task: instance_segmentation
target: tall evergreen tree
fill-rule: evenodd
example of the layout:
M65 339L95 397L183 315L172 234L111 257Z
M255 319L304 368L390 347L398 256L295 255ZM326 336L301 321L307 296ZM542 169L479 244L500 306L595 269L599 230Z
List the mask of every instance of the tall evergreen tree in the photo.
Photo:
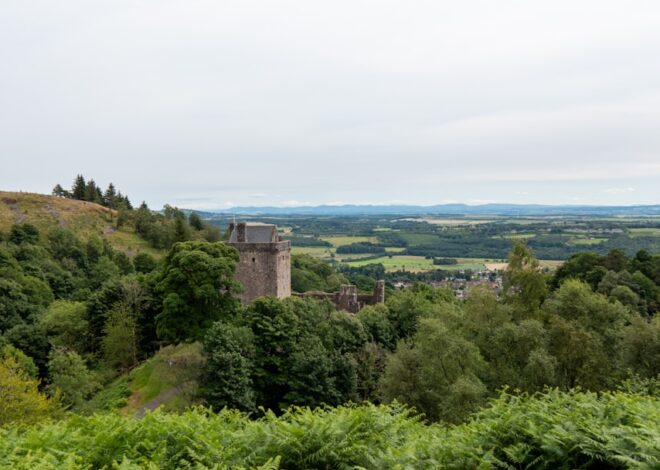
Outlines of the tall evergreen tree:
M91 178L87 183L85 190L84 200L91 202L99 202L99 192L97 189L96 182Z
M103 194L100 187L97 186L96 189L96 193L94 202L98 203L99 204L103 204Z
M85 200L87 185L83 176L80 174L75 178L71 192L74 199Z
M117 193L114 186L112 182L110 182L105 192L103 198L103 204L108 207L112 208L116 208L117 198Z

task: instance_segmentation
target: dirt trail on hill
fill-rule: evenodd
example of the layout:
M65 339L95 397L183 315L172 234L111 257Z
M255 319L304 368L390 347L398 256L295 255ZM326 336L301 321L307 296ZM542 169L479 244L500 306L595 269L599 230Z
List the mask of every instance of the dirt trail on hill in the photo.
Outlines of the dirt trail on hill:
M152 411L164 404L175 398L186 390L183 385L178 385L176 386L165 390L153 399L143 405L136 411L135 416L141 419L145 415L147 411Z

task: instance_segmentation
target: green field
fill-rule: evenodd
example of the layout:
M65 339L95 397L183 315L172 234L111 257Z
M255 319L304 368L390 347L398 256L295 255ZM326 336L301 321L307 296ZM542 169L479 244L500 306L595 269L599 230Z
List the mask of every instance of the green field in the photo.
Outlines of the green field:
M410 256L406 255L396 256L391 257L387 256L373 259L352 261L345 263L349 266L358 267L370 264L382 264L387 271L394 271L403 270L416 272L423 271L428 271L437 269L448 270L485 270L484 259L458 259L458 264L450 265L433 265L432 259L427 259L421 256Z
M502 236L502 238L514 240L518 239L520 240L524 240L529 239L535 237L535 233L510 233L512 234L507 234Z
M490 238L494 239L519 240L527 240L535 237L537 235L533 233L511 233L509 234L495 235L490 237Z
M434 234L410 233L400 233L399 236L407 242L411 246L430 244L438 241L438 236Z
M391 272L401 270L416 272L436 270L459 271L467 270L478 271L488 268L493 269L506 269L506 260L501 259L471 258L457 258L457 264L451 265L433 265L432 260L420 256L396 255L391 257L387 256L372 259L349 261L344 264L354 267L364 266L370 264L383 264L386 270ZM555 269L563 262L559 260L540 260L539 262L541 267Z
M648 237L648 236L655 237L660 237L660 228L630 228L629 230L631 237L643 237L641 236Z
M335 248L325 247L297 247L293 246L292 249L292 254L306 254L318 258L330 258L335 251Z
M359 260L367 258L374 256L374 254L366 253L351 253L349 254L338 254L337 253L336 258L338 261L342 261Z
M425 222L433 225L446 226L469 225L476 225L481 224L490 223L495 220L491 218L486 219L474 218L454 218L432 217L423 217L421 218L412 218L400 219L407 221L416 221Z
M377 243L377 237L357 236L322 236L321 239L329 242L335 247L356 243L365 242Z
M570 245L583 245L588 246L593 245L597 245L606 241L608 239L602 238L573 238L566 242Z
M383 264L386 270L390 270L394 271L399 270L418 271L433 270L432 260L419 256L384 256L382 257L373 259L353 261L345 263L349 266L358 267L370 264Z
M292 247L292 254L295 255L303 254L327 261L333 258L339 261L344 261L357 260L372 256L372 254L366 253L351 253L336 255L336 247Z

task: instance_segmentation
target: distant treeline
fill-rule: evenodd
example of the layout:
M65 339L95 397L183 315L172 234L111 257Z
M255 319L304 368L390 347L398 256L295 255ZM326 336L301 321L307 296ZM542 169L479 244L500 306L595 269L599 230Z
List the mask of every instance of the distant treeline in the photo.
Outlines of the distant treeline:
M285 236L284 239L290 241L292 246L299 247L332 247L331 243L325 240L315 237L308 236L304 237L289 236Z

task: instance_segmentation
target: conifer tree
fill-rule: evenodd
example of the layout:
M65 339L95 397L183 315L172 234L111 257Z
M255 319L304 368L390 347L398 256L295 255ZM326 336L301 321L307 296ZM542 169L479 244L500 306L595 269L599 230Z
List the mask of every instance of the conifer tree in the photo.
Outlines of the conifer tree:
M86 184L85 180L83 176L79 174L75 179L71 192L74 199L81 200L85 200L86 190Z
M100 187L97 186L96 189L96 193L94 202L98 203L103 205L103 194Z
M97 200L99 197L99 192L96 185L95 181L91 178L87 183L85 190L84 200L91 202L101 202Z
M112 182L110 182L105 192L103 198L103 204L106 206L114 209L117 205L117 194L114 186Z

